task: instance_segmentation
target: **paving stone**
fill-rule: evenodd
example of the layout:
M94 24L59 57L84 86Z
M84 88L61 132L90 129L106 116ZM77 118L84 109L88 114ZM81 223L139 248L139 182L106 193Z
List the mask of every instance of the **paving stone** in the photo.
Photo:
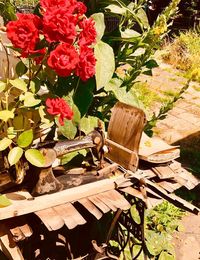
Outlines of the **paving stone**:
M199 123L200 122L200 118L197 116L196 116L188 111L187 112L179 114L177 116L179 119L183 119L189 122L190 122L195 125Z

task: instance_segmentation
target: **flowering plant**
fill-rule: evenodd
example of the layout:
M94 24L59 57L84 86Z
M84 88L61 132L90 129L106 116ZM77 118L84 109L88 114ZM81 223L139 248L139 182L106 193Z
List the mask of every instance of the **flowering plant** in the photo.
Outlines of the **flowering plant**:
M89 18L86 16L87 8L84 3L73 0L40 0L39 6L33 14L16 14L15 20L9 21L6 26L7 37L11 42L12 48L17 55L19 61L16 65L14 77L10 75L10 67L8 53L5 45L1 42L7 55L8 66L7 67L6 77L0 82L1 102L0 118L1 122L0 149L7 158L7 168L15 167L16 173L16 182L20 183L23 179L25 169L24 164L28 163L41 168L44 164L44 158L40 151L36 149L37 143L41 140L46 132L53 130L58 129L58 133L63 135L67 138L73 138L76 134L78 126L87 119L85 116L91 103L92 92L96 84L97 89L101 88L104 84L110 80L114 71L114 57L111 46L101 41L105 27L103 13L94 14ZM104 63L105 57L111 58L108 64L107 69ZM105 75L105 68L107 72Z

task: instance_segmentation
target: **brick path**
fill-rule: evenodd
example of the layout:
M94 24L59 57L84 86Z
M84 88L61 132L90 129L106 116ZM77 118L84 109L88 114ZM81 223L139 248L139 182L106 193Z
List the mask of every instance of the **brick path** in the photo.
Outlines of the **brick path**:
M173 109L169 111L167 117L163 120L159 121L154 129L154 134L159 136L163 139L170 144L180 144L182 148L193 149L200 151L200 85L195 82L191 82L189 87L182 97L174 105ZM178 75L178 71L164 64L160 64L160 67L153 69L153 76L143 76L138 78L144 82L146 81L151 89L159 94L160 92L173 93L177 92L186 84L187 80L184 78ZM156 105L153 109L155 112L160 109L161 103L160 105Z

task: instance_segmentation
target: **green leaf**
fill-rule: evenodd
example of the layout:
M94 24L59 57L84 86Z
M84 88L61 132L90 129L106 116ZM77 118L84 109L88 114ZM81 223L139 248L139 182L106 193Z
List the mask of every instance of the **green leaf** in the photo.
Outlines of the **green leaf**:
M13 141L6 137L4 138L0 141L0 151L2 151L9 147L9 146L12 142Z
M128 91L127 92L126 87L119 87L121 86L123 82L122 80L117 78L114 78L103 88L107 91L112 91L116 98L117 99L121 102L134 106L141 108L142 105L136 95L133 89L131 89Z
M137 16L140 20L143 25L144 28L149 28L149 23L147 15L145 11L141 8L140 8L137 13Z
M18 79L10 80L9 81L12 85L18 89L23 90L21 91L25 92L27 91L27 87L25 82L21 79L17 78Z
M175 260L175 257L172 255L164 251L162 251L158 259L159 260Z
M81 131L82 131L86 134L87 134L94 130L94 128L98 126L98 119L97 117L89 116L87 117L83 117L80 122L80 127Z
M126 11L126 9L122 7L121 7L118 5L112 4L108 6L105 8L108 9L113 13L118 14L124 14Z
M14 128L15 127L8 127L7 131L7 135L9 139L12 139L16 137L17 133Z
M96 65L96 76L95 74L96 80L97 90L98 90L105 86L111 79L115 70L115 61L113 49L106 43L100 41L95 45L94 50L95 56L97 60Z
M6 207L12 204L10 200L5 196L7 195L0 195L0 208Z
M23 152L23 149L19 147L14 147L13 149L9 151L8 156L8 160L10 164L10 166L11 166L17 163L22 156Z
M33 130L31 129L29 130L27 130L20 134L17 140L17 144L21 147L23 148L27 147L32 143L33 139Z
M0 111L0 120L4 120L2 121L6 122L10 119L13 119L14 117L14 111L15 109L11 110L4 110Z
M60 126L59 121L58 123L58 118L56 118L56 122L59 127L59 130L62 134L63 135L67 138L69 139L73 139L75 137L77 130L76 126L75 126L71 120L65 120L64 125L65 126Z
M135 205L131 206L131 207L130 211L132 219L138 224L142 223L141 222L140 216L138 211L136 207L136 205Z
M80 112L78 108L74 103L73 98L72 100L72 96L71 92L68 96L64 97L63 98L65 99L72 110L74 114L73 117L72 122L76 125L78 125L80 121L81 117L81 116Z
M17 74L19 77L23 75L27 72L28 69L22 61L19 61L17 64L15 69Z
M123 31L121 29L121 37L124 38L131 38L135 37L135 38L140 36L141 34L136 31L132 29L127 28L127 29Z
M24 100L24 106L27 107L32 107L37 105L42 102L41 101L40 99L36 99L33 93L29 92L27 92L23 95L20 95L20 100Z
M151 70L147 70L143 71L143 74L150 76L154 75L152 74L152 70L150 69Z
M104 14L102 13L96 13L90 16L94 19L95 23L95 27L97 32L97 42L100 41L104 34L105 29Z
M6 83L1 81L0 82L0 92L3 92L4 91L6 87Z
M68 163L73 159L76 157L76 159L81 156L84 158L85 157L87 153L86 150L83 149L83 150L78 151L69 153L69 154L64 155L61 159L61 164L64 165Z
M159 66L157 62L153 59L149 60L145 63L145 65L146 67L150 69L154 68Z
M85 115L87 113L90 106L93 100L93 93L95 86L95 82L93 77L86 82L80 81L80 82L76 91L73 97L74 102L78 108L81 114L81 116Z
M35 149L28 149L25 153L25 158L33 165L39 167L43 167L44 163L45 163L45 159L41 152L39 150Z

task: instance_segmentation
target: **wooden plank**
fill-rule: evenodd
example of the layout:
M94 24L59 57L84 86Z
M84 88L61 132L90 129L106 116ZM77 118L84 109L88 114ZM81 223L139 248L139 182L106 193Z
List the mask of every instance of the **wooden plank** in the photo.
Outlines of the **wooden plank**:
M23 256L19 248L14 241L12 237L12 235L5 222L5 225L4 222L1 221L0 224L0 244L3 251L3 252L9 260L24 260Z
M103 215L101 211L99 211L99 209L87 198L83 198L77 201L84 206L87 210L99 220Z
M117 211L117 207L113 204L113 201L108 198L107 197L104 193L99 194L95 195L105 204L113 211Z
M60 229L65 223L63 219L58 215L56 211L51 208L49 208L44 210L35 212L35 213L41 220L47 228L49 231L56 230Z
M27 199L17 201L11 199L12 205L5 208L1 208L0 213L0 220L16 216L27 214L33 212L38 211L66 203L76 201L80 199L110 190L115 189L115 181L120 183L126 180L124 176L117 176L119 177L109 179L101 180L94 183L91 183L76 187L65 190L52 194L45 195L33 198L27 191L23 193L31 197Z
M104 194L107 194L108 198L110 198L113 202L116 207L123 210L128 210L131 206L129 202L117 191L116 190L112 190L112 191L105 192Z
M66 203L68 204L61 205L54 207L54 211L55 209L57 213L61 216L62 216L62 218L65 224L68 228L68 229L72 229L76 227L78 225L77 223L72 216L69 206L70 203Z
M79 225L82 225L86 223L86 221L82 216L71 203L67 203L67 204L57 206L53 208L59 215L64 221L66 225L69 229L72 229Z
M157 175L160 179L166 179L173 178L175 174L174 172L169 166L165 165L165 166L152 167L152 169Z
M146 169L148 170L141 170L141 176L144 178L152 178L158 175L154 174L156 173L154 172L150 169Z
M24 234L26 238L30 237L33 233L32 229L31 228L28 224L25 224L19 227L23 234Z
M132 187L128 187L120 189L122 192L132 195L134 197L136 197L144 201L144 198L141 192L136 189Z
M196 207L184 200L178 197L173 194L168 194L163 188L159 187L159 185L150 181L151 180L145 180L147 187L151 189L157 193L163 198L176 205L194 213L197 214L199 213L200 209ZM130 174L129 175L130 179L132 174L132 178L136 178L136 179L140 180L140 175L136 173L132 173L129 171L126 172Z
M142 110L124 103L118 102L112 109L112 113L108 128L108 139L109 139L129 149L138 153L139 144L145 122L145 115L143 111Z
M182 185L178 183L172 183L165 181L160 181L162 182L158 182L157 184L166 190L171 193L172 192L177 189L181 187Z
M138 164L139 158L137 153L119 144L112 141L113 140L106 139L106 145L108 145L109 151L107 155L106 153L106 157L121 165L127 169L134 171L136 171Z
M18 227L11 228L10 231L13 237L13 239L16 243L17 242L24 240L26 237L25 236L19 227L17 226Z
M104 213L106 213L110 211L110 208L104 203L95 195L88 197L88 199L96 206Z

